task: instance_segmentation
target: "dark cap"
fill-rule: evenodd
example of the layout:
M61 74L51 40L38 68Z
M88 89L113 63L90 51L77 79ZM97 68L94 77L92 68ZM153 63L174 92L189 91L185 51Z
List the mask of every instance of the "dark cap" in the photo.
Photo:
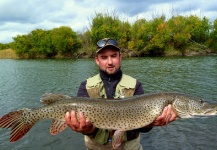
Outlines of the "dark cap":
M110 47L108 46L113 47L117 50L120 51L120 47L118 45L117 41L113 39L107 38L106 38L99 40L97 43L97 48L96 53L98 53L106 47Z

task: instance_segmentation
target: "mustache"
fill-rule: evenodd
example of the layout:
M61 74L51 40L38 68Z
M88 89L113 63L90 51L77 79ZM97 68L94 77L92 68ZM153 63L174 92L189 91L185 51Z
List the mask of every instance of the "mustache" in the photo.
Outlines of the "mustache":
M111 65L112 66L108 66L104 69L106 70L112 68L117 68L115 66Z

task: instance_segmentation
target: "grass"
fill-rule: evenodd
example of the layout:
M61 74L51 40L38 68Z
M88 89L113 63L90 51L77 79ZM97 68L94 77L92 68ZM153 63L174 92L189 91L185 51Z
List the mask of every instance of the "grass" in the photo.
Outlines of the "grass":
M14 50L10 49L6 49L4 50L0 50L0 59L14 59L18 58L18 57L15 52Z

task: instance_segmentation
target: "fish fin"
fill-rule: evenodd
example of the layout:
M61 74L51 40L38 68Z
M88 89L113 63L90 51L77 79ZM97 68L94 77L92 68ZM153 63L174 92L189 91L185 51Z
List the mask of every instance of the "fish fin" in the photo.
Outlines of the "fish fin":
M124 136L124 132L126 131L120 130L116 130L114 133L112 140L112 146L114 150L117 149L118 149L118 148L121 144L123 142Z
M0 119L0 127L3 128L11 128L10 141L10 142L14 142L18 140L24 136L32 127L35 123L30 121L27 123L26 124L23 115L26 112L30 110L25 110L20 110L12 112L9 113L4 116Z
M63 131L67 126L66 122L60 120L56 120L54 119L50 127L50 133L53 135L55 135Z
M72 98L70 96L58 94L48 93L44 93L46 94L43 94L40 100L41 102L42 103L46 105L52 104L53 103L59 100Z

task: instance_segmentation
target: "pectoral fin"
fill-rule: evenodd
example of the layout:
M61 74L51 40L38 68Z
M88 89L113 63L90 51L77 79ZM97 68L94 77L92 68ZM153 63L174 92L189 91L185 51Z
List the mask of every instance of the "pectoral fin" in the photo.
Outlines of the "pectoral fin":
M50 128L50 133L53 135L55 135L63 131L67 126L67 124L63 121L57 120L53 120L53 121Z
M125 131L120 130L116 130L114 133L112 140L112 146L114 150L117 149L118 149L118 148L121 144L123 141L124 137L124 133Z

